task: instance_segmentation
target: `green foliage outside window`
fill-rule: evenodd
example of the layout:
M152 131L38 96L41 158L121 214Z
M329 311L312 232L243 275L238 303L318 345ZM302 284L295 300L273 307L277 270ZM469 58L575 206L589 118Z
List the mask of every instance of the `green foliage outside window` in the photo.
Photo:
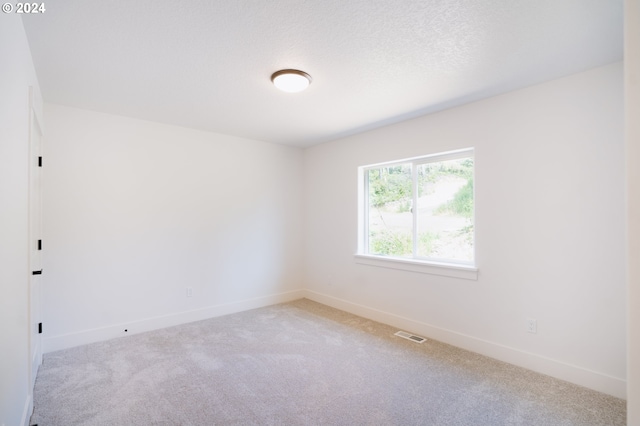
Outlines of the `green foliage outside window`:
M375 254L398 257L403 257L412 256L413 249L412 236L409 232L396 232L386 229L379 232L374 232L370 237L370 252ZM419 252L430 253L433 249L433 243L439 236L430 232L420 233L418 238Z
M405 201L410 201L412 197L412 185L411 168L406 166L395 166L393 167L385 167L377 169L369 170L369 196L370 205L376 207L382 207L389 203Z
M454 196L454 198L441 206L436 210L436 214L444 214L449 213L458 215L466 218L471 219L473 215L473 178L469 177L467 182Z

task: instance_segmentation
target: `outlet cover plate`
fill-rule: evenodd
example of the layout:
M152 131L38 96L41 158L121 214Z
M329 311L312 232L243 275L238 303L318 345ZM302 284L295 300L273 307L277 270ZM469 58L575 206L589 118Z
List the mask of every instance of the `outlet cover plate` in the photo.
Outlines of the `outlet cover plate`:
M527 332L532 333L537 333L537 320L532 318L527 318Z

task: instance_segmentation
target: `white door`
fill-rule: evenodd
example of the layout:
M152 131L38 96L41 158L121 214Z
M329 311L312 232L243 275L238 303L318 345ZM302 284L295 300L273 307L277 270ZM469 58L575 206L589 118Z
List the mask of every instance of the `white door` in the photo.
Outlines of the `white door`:
M38 101L32 88L30 88L30 108L29 112L30 132L30 142L29 153L30 157L29 202L29 214L30 218L29 235L30 258L29 285L29 337L30 347L29 351L30 363L30 389L33 390L38 369L42 362L41 325L41 315L42 253L43 245L42 236L42 135L41 122L36 105Z

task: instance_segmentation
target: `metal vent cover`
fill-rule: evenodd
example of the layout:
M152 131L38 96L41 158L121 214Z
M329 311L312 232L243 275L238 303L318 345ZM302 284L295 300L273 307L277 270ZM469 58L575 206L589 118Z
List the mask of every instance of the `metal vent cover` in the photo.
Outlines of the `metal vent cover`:
M402 331L398 331L393 335L404 338L411 341L418 343L423 343L427 339L420 336L415 335Z

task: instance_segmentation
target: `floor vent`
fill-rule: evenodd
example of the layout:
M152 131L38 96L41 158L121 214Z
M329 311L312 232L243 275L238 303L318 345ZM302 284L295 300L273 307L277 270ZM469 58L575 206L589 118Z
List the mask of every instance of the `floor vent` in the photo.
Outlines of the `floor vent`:
M423 337L417 336L403 331L399 331L394 334L395 335L417 343L422 343L427 340Z

